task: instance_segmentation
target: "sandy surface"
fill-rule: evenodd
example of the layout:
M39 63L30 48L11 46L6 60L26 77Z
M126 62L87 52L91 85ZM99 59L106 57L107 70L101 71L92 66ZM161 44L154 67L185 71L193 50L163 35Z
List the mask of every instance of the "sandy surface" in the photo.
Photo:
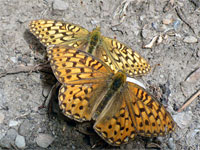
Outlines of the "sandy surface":
M108 1L98 0L97 1L65 0L0 0L0 72L20 66L31 66L39 64L46 61L46 52L44 47L28 32L28 25L31 20L40 19L55 19L78 24L91 31L95 27L100 25L102 34L109 37L115 37L120 41L131 47L147 59L153 68L150 74L142 77L142 81L146 85L148 89L154 92L172 115L179 126L174 133L163 138L145 139L140 137L126 145L122 145L119 149L144 149L151 144L162 149L195 150L200 148L200 105L199 100L195 101L186 108L183 112L179 113L177 111L188 98L200 89L200 81L198 76L191 81L185 81L190 74L200 67L200 4L198 1L174 0L173 7L168 1L128 0L123 3L119 0L112 0ZM0 78L0 149L25 149L29 150L42 149L46 146L50 149L54 150L65 149L90 149L99 140L97 135L89 136L83 134L77 131L76 123L71 121L65 121L57 115L53 117L49 117L46 108L39 109L52 86L55 82L52 74L37 72L31 72L29 73L21 73L9 75ZM161 37L154 44L151 49L145 49L141 47L149 44L154 37ZM102 144L95 149L117 149L103 144Z

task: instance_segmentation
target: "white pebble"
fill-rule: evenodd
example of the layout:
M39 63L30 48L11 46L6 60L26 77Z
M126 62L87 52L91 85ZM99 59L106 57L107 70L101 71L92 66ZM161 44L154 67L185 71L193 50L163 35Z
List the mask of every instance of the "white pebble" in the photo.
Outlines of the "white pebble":
M189 36L185 37L183 41L186 43L196 43L198 41L196 37L192 36Z
M54 140L54 139L51 135L47 134L39 134L36 139L36 141L37 145L43 148L47 148Z
M22 149L25 148L26 144L25 142L25 138L23 136L19 135L18 134L15 140L15 144L18 148Z
M15 57L10 57L10 59L13 63L17 63L17 58Z
M14 120L10 120L9 123L9 127L13 127L18 125L19 123L19 122Z
M55 0L53 4L53 9L56 10L66 10L68 7L68 3L65 1L59 0Z
M192 114L189 110L188 112L182 112L175 115L173 115L173 117L175 121L181 129L184 129L188 127L192 122L191 123L192 118Z

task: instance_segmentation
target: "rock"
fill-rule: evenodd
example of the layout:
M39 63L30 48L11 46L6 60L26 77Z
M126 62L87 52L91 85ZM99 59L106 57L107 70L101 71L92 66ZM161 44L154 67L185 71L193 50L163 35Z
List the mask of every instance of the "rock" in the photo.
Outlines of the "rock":
M23 136L19 135L18 134L15 140L15 144L18 148L23 149L25 148L26 143L25 142L25 138Z
M18 131L20 135L27 136L30 134L31 128L32 126L30 122L28 121L30 120L25 120L20 126Z
M19 123L19 122L14 120L10 120L9 123L9 127L13 127L18 125Z
M10 149L11 148L11 144L14 144L14 141L16 137L18 134L16 130L14 129L10 129L6 132L8 133L0 140L0 147L2 147Z
M198 41L196 37L192 36L189 36L185 37L183 41L186 43L196 43Z
M169 18L166 18L162 20L163 24L169 25L170 24L174 21L173 20L172 18L168 19Z
M173 139L174 138L169 138L168 147L169 145L170 150L176 150L176 145Z
M193 146L195 139L198 135L198 134L200 131L200 129L193 129L189 131L186 136L187 138L187 142L188 146Z
M182 112L175 115L173 115L173 117L175 121L181 129L186 129L192 122L192 114L189 110L188 112Z
M43 148L47 148L54 140L54 139L51 135L47 134L39 134L36 139L36 141L37 145Z
M0 112L0 124L3 123L5 116L4 114Z
M17 63L17 58L15 57L11 57L10 59L13 63Z
M68 7L68 3L62 0L55 0L53 3L53 9L56 10L61 10L62 11L67 9Z

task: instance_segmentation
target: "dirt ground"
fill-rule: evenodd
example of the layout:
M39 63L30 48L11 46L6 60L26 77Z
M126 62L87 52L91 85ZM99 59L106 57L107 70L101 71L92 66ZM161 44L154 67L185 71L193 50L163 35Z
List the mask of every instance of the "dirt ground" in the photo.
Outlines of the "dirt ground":
M104 36L113 38L115 37L138 52L149 61L153 69L149 74L140 78L149 90L154 92L172 115L178 126L175 132L165 137L153 138L153 139L138 137L133 141L126 145L119 147L112 147L107 145L100 140L97 135L85 135L78 130L77 123L72 121L67 121L58 115L48 115L47 108L39 108L42 104L49 92L52 86L56 81L51 73L36 72L5 74L0 79L0 149L23 149L32 150L49 149L53 150L74 149L92 149L92 145L96 149L138 149L142 150L146 148L155 149L155 148L181 150L196 150L200 149L200 99L196 97L196 100L180 113L177 112L184 102L200 89L200 71L196 71L200 66L200 2L197 0L167 0L163 1L157 0L153 1L143 0L126 0L122 1L118 0L50 0L0 0L0 73L7 71L16 71L17 68L36 65L46 61L46 53L45 49L33 35L28 30L28 25L31 20L42 19L50 19L61 20L80 25L91 31L95 27L99 25ZM187 79L188 75L195 73L195 77Z

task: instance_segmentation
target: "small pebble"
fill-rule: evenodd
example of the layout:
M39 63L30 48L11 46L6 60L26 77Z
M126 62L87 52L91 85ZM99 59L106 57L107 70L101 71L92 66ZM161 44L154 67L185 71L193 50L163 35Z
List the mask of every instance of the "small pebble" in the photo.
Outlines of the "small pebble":
M23 149L25 148L26 143L25 142L25 138L23 136L19 135L18 134L15 140L15 144L18 148Z
M47 134L39 134L36 139L36 141L37 145L43 148L47 148L54 140L54 139L51 135Z
M3 123L5 116L4 114L0 112L0 124Z
M185 112L182 112L175 115L173 115L173 117L175 121L181 129L186 129L192 122L192 113L189 111Z
M62 11L67 9L68 7L68 3L66 1L60 0L55 0L53 3L53 9L56 10L61 10Z
M199 129L193 129L188 131L186 136L187 140L187 144L190 146L192 146L193 145L195 140L198 136L198 134L200 131Z
M28 121L30 120L26 120L19 126L19 130L18 131L20 135L27 136L30 134L31 128L32 126L30 122Z
M176 145L173 139L174 138L169 138L168 145L170 149L171 150L176 150Z
M10 59L13 63L17 63L17 58L15 57L11 57Z
M19 122L14 120L10 120L9 123L9 127L13 127L18 125L19 123Z
M72 149L76 149L77 148L73 145L72 144Z
M183 41L186 43L196 43L198 41L196 37L192 36L189 36L185 37Z
M14 141L16 137L18 134L16 130L14 129L9 129L5 135L5 136L1 138L0 143L0 147L2 147L10 149L11 148L11 144L14 144Z
M173 19L163 19L162 23L163 21L163 25L164 24L168 25L172 23Z
M160 74L160 78L164 78L164 75L162 74Z

